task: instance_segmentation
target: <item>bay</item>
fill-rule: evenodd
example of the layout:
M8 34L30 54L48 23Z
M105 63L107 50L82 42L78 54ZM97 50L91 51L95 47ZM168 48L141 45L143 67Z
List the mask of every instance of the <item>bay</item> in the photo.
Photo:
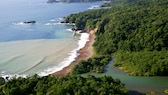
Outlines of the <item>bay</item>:
M76 48L78 48L78 39L73 37L72 35L73 33L68 30L73 27L70 25L59 24L61 18L66 16L72 13L81 12L88 9L92 6L102 4L102 2L88 3L59 3L47 4L45 0L0 0L0 12L1 10L0 17L0 76L6 77L7 76L12 76L19 75L23 76L32 75L36 73L43 76L59 70L68 65L70 61L72 61L76 53ZM160 93L158 94L163 94L163 90L168 88L168 77L145 77L129 76L116 68L112 67L112 60L107 67L107 71L102 74L88 73L97 76L111 75L113 78L117 78L121 80L121 82L125 83L127 88L133 91L138 91L142 93L153 91ZM29 21L34 20L38 23L34 24L23 24L24 21Z
M56 3L50 4L46 3L46 0L14 0L16 1L10 0L1 0L0 3L0 47L0 76L6 77L6 76L10 77L15 76L30 76L34 74L38 74L43 76L50 74L59 70L66 66L75 59L77 48L80 47L78 43L79 39L72 36L74 32L69 31L72 25L61 24L60 22L62 18L71 14L72 13L82 12L83 11L88 10L88 8L94 5L101 5L103 2L85 3ZM31 21L34 20L37 22L34 24L28 24L22 23L26 21Z

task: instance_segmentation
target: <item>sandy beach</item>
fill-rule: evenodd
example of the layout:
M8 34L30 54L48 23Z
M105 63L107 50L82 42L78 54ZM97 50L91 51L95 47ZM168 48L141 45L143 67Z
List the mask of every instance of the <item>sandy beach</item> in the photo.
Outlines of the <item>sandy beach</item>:
M77 52L80 54L75 60L75 61L72 62L69 66L65 67L60 71L53 73L53 75L60 76L64 76L68 74L70 74L71 70L72 67L77 64L82 60L86 60L94 55L93 46L92 46L95 40L95 33L97 30L97 28L95 28L95 29L90 31L89 34L89 41L87 41L84 47Z

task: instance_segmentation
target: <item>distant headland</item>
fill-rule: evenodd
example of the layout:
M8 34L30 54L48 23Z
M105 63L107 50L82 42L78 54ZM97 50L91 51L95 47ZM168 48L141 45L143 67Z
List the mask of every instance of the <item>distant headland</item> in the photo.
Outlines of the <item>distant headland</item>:
M75 2L89 2L102 1L111 1L109 0L48 0L47 3L62 2L70 3Z

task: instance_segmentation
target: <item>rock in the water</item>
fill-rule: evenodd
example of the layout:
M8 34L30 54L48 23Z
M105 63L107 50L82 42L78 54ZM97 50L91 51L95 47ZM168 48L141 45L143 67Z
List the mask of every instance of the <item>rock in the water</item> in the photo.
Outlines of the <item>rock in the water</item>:
M56 0L48 0L47 3L49 3L58 2Z
M27 24L33 24L37 22L35 21L28 21L23 23Z

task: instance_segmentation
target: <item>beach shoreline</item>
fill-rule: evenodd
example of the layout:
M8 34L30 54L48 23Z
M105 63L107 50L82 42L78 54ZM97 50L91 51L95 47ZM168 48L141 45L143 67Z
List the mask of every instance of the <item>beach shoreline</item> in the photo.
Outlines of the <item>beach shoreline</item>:
M75 59L74 61L69 64L69 65L65 67L61 70L54 73L51 75L60 76L64 76L68 74L70 74L71 70L72 67L73 69L73 66L77 64L82 60L86 60L94 55L93 46L94 41L95 43L95 37L96 39L95 33L97 30L97 28L96 28L93 30L89 31L89 38L84 47L79 50L78 53L79 54Z

